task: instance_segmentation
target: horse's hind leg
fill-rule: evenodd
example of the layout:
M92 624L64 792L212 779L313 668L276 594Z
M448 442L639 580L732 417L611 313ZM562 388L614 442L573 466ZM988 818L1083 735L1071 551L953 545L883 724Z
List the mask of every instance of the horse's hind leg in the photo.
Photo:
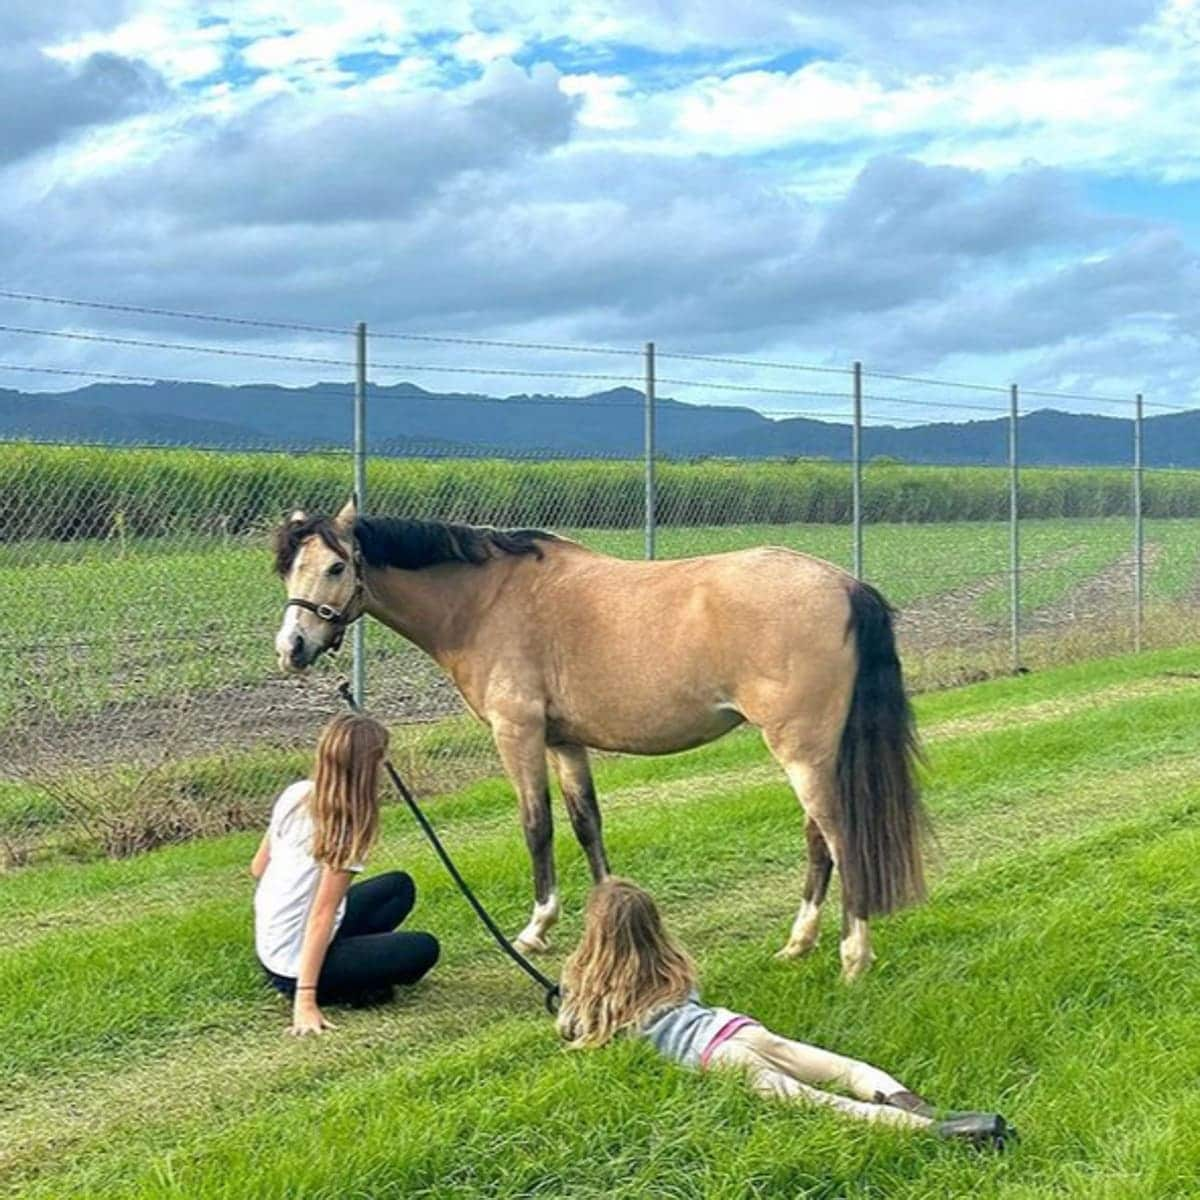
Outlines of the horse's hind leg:
M838 812L836 784L832 767L817 768L801 762L784 763L785 771L808 817L809 872L804 899L787 942L777 956L785 958L797 957L813 947L817 938L821 903L832 866L839 866L843 856L842 828ZM846 871L841 870L842 930L840 953L844 979L851 982L868 969L873 961L867 912L860 898L848 884ZM825 847L825 857L814 855L813 825Z
M793 958L806 954L816 946L819 939L821 911L826 897L834 863L828 844L815 819L808 815L805 826L808 860L802 904L793 924L788 942L776 955L780 958Z
M603 843L601 816L586 750L580 746L556 746L549 749L549 755L562 789L564 801L577 839L587 858L593 879L598 882L609 874L609 866Z
M835 785L830 767L814 767L806 762L785 760L777 747L768 738L768 743L783 767L806 816L806 834L808 865L802 904L793 923L789 939L776 956L782 958L798 957L812 950L819 938L821 911L837 856L837 832L835 816Z
M559 916L553 845L553 829L546 763L546 750L543 728L539 720L492 719L492 730L495 743L505 769L517 792L524 834L532 862L535 900L530 921L514 941L517 948L527 953L547 949L546 935Z

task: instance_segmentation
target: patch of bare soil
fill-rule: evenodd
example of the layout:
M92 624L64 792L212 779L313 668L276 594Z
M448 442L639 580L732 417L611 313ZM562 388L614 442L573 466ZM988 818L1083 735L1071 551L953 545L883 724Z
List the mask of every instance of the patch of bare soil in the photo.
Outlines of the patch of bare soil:
M335 690L341 676L331 669L302 676L272 675L252 684L149 701L139 700L110 706L103 714L62 719L36 712L29 721L0 730L1 777L14 767L17 778L29 778L48 771L129 763L143 765L157 762L166 750L173 759L236 751L257 745L311 745L320 726L345 707ZM431 663L418 662L414 653L399 664L383 663L370 676L369 702L372 713L391 723L424 723L463 711L452 682Z
M951 646L969 646L974 641L1000 637L1007 634L1007 621L987 621L978 614L978 603L996 589L1007 584L1009 572L999 571L976 579L965 585L923 599L901 610L897 625L898 637L923 652ZM1042 560L1026 566L1034 569L1064 565L1084 549L1078 544L1055 556L1054 561Z
M1134 596L1133 585L1136 561L1133 551L1129 551L1100 571L1075 585L1058 601L1034 612L1024 619L1024 628L1032 634L1069 630L1078 624L1105 621L1124 614L1132 628ZM1161 557L1162 547L1155 542L1144 545L1143 563L1148 574Z
M984 621L975 610L976 601L991 587L1002 585L1008 573L998 573L964 587L923 601L901 614L898 626L907 675L914 691L936 690L1009 674L1012 670L1010 632L1007 619ZM1022 669L1045 667L1133 648L1133 588L1134 556L1132 550L1067 590L1059 599L1023 616L1021 631ZM1144 646L1176 644L1179 638L1165 635L1165 627L1176 625L1187 606L1147 607ZM1148 573L1160 559L1163 547L1155 542L1145 544L1144 565ZM1058 554L1054 558L1025 566L1027 570L1056 569L1070 559ZM1080 552L1076 546L1067 555Z
M1000 634L1000 625L985 621L978 615L977 604L1007 578L1006 572L982 577L966 585L922 600L901 610L897 622L897 634L904 644L924 651L965 644L974 637L994 637Z

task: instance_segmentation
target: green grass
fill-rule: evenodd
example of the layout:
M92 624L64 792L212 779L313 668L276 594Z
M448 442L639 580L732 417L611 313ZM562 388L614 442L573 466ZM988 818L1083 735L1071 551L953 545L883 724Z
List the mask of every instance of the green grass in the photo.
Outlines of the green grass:
M802 834L794 802L754 736L737 734L703 750L661 760L607 759L599 771L614 864L651 887L701 964L710 1000L747 1010L781 1030L878 1062L946 1105L997 1105L1021 1126L1024 1142L1003 1160L754 1099L733 1079L686 1075L633 1043L590 1054L562 1053L528 983L496 954L401 810L390 810L375 868L403 864L419 881L417 924L440 934L445 957L429 981L383 1011L333 1014L340 1027L321 1041L295 1044L281 1035L285 1010L258 985L249 948L249 833L124 860L10 873L0 894L0 1185L23 1197L607 1196L612 1197L1190 1197L1200 1162L1200 970L1195 953L1195 914L1200 908L1200 750L1193 735L1200 651L1179 650L1080 666L918 699L929 742L928 799L940 832L941 862L930 902L875 926L879 963L856 988L837 981L836 913L827 914L826 944L801 964L772 961L798 899ZM456 858L504 925L518 927L528 904L527 866L507 786L487 780L431 806ZM560 830L558 853L567 911L550 967L577 936L586 875L579 851Z

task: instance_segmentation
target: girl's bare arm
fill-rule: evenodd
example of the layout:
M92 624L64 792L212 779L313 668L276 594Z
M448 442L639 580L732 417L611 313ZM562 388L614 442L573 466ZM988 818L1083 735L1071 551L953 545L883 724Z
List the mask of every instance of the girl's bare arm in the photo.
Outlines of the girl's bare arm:
M325 866L322 873L308 918L300 957L290 1032L298 1036L320 1032L333 1026L322 1014L317 1004L316 989L327 950L333 935L336 914L353 878L353 873Z
M265 833L253 858L250 867L250 874L255 879L261 878L270 860L270 850L269 833Z

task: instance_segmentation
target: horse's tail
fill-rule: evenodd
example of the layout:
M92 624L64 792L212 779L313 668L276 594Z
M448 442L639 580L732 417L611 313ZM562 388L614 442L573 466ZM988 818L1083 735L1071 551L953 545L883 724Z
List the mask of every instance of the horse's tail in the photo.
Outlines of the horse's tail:
M914 772L919 754L913 713L904 688L901 665L896 651L892 608L875 587L856 581L848 589L850 608L849 630L856 641L858 661L851 703L841 739L837 763L837 779L844 851L839 865L853 917L884 914L925 897L922 843L927 824Z

